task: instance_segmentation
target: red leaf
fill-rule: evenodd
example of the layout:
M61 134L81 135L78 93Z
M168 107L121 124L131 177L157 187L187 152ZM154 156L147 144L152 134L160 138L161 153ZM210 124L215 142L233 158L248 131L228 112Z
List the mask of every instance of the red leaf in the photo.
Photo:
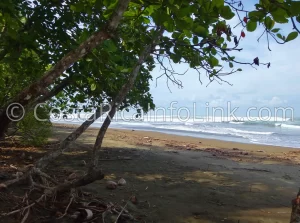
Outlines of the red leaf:
M246 24L248 22L248 18L246 17L244 17L243 20Z
M245 35L245 34L242 30L241 35L244 39Z

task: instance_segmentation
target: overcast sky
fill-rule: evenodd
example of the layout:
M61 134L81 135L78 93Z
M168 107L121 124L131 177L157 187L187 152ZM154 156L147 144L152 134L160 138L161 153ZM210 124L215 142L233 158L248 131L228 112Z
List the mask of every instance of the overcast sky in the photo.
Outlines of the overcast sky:
M273 110L276 107L293 107L295 116L300 116L300 107L299 103L300 91L300 58L299 53L300 37L293 41L282 45L277 44L275 41L270 41L270 47L272 51L268 51L266 36L264 36L258 43L257 39L261 34L263 30L261 28L252 33L245 31L246 37L241 40L240 47L244 49L236 55L240 62L252 62L255 57L259 57L261 62L270 62L271 66L269 69L265 66L260 66L255 69L248 65L240 65L235 67L241 67L244 71L225 77L226 81L230 82L233 86L224 83L220 86L216 81L207 87L208 79L203 72L201 79L203 83L202 86L199 81L197 72L190 70L183 76L177 76L182 81L184 88L179 90L177 86L169 85L171 93L166 85L166 77L158 79L156 87L156 79L162 72L157 68L152 72L153 78L151 85L151 92L153 96L155 104L158 106L168 107L171 101L179 101L177 107L181 106L192 107L196 102L197 112L199 115L208 102L210 107L227 107L227 102L231 102L231 107L239 107L238 115L244 116L245 110L249 107L255 106L259 108L264 107L268 107ZM173 65L175 71L183 73L187 68L187 66L181 65ZM291 24L283 26L283 33L286 37L292 30ZM242 27L240 26L232 30L237 36L240 32ZM235 17L229 24L235 25L238 23Z

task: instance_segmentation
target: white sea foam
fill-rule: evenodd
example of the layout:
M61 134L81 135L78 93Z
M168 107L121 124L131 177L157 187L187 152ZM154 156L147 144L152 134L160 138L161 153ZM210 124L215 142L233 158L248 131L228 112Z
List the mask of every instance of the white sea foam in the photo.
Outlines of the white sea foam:
M300 129L300 126L298 125L293 125L285 124L281 124L282 129L283 128L287 128Z

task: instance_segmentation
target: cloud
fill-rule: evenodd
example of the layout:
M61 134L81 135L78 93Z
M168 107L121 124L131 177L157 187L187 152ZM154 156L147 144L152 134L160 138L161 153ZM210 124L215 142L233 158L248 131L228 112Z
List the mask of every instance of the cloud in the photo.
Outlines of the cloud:
M258 103L263 105L278 106L282 106L288 103L288 101L286 100L284 100L276 96L272 97L270 100L262 99L258 99L257 101Z

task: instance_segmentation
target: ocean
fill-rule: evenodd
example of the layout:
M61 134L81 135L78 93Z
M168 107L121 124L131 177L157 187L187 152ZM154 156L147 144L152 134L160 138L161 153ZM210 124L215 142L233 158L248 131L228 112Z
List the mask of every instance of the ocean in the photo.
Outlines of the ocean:
M225 119L220 117L197 117L190 119L181 118L166 116L157 116L155 117L149 117L142 119L134 119L131 117L125 117L114 119L110 127L114 128L123 129L138 130L159 132L177 135L189 136L203 138L231 141L235 142L260 144L300 148L300 119L298 118L291 119L275 118L268 118L267 120L263 118L251 117L251 120L247 119L244 117L239 117L236 119L229 118ZM76 124L80 125L84 121L84 116L81 114L80 118L70 115L65 119L52 117L52 122L55 123ZM100 127L104 118L103 117L92 124L92 127Z

